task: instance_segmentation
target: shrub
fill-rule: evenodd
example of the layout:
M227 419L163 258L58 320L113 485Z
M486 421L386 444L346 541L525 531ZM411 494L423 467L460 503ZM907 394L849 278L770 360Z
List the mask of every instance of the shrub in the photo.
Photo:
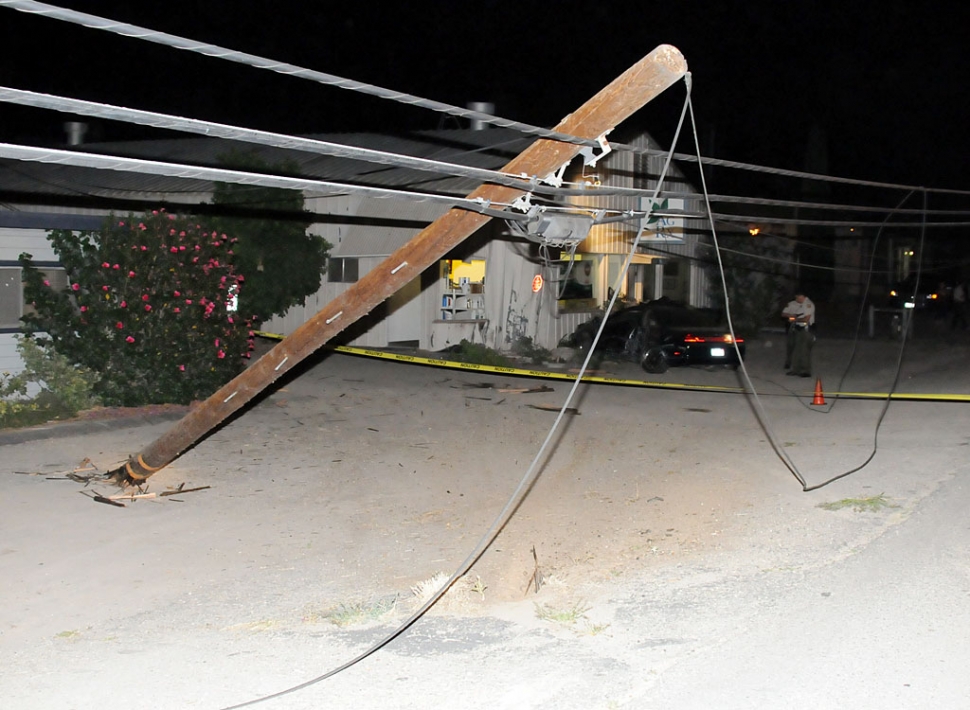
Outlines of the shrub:
M0 374L0 427L27 426L57 419L74 417L78 412L97 406L98 402L91 389L97 380L95 373L71 363L63 356L49 348L42 347L30 337L18 337L17 350L25 364L25 369L17 375L11 376L7 373ZM28 388L31 384L39 386L39 393L33 398L27 396Z
M306 233L313 221L311 214L304 207L303 194L298 190L216 182L212 201L220 210L213 223L220 232L227 232L237 238L235 265L247 276L247 286L239 301L242 310L263 320L283 314L293 305L305 305L306 297L318 291L331 246L324 238ZM221 161L230 168L280 174L294 174L298 172L296 164L286 163L270 166L255 153L235 151L221 157Z
M100 231L75 233L68 230L53 230L48 237L67 274L69 286L60 291L54 290L32 263L30 254L21 254L25 285L25 300L35 308L23 318L25 332L36 333L39 345L51 347L72 363L97 373L94 393L107 405L136 406L151 403L187 403L207 396L238 373L252 348L252 323L240 318L232 308L244 280L233 268L233 241L224 234L208 231L192 221L157 210L139 217L109 218Z
M551 351L541 346L536 345L530 336L521 336L514 341L512 345L512 352L516 355L526 358L534 365L541 365L553 359L553 355Z
M445 352L445 358L452 361L498 367L510 367L512 364L510 360L497 351L480 344L473 343L463 338L458 345L448 348Z

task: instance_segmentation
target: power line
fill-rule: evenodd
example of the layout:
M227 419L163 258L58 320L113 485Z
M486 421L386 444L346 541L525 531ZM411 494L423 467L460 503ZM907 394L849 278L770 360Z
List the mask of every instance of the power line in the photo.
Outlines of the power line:
M293 136L105 104L4 87L0 86L0 101L163 129L182 131L208 137L245 142L281 149L289 149L328 156L361 160L372 163L468 178L505 185L535 192L554 191L522 176L515 176L492 170L358 147L316 139Z
M495 203L488 205L481 201L452 196L332 182L320 180L272 175L245 171L205 167L141 159L110 156L57 149L41 148L0 143L0 158L100 169L139 173L187 179L193 179L307 191L313 193L336 194L355 193L377 198L399 197L412 200L437 202L480 212L489 207L509 207L510 205Z
M548 129L416 96L258 56L68 9L61 8L33 0L0 0L0 6L32 14L36 14L86 27L146 41L304 79L462 118L475 120L537 136L595 148L602 148L597 141L580 138ZM867 180L830 176L679 153L672 153L675 160L700 163L703 159L704 164L808 180L890 189L970 196L970 191L905 185ZM639 147L615 142L611 148L648 156L659 157L668 155L666 151Z
M0 101L165 129L183 131L214 138L246 142L264 146L359 160L373 163L474 179L501 184L532 192L600 197L610 195L642 197L651 193L646 189L611 186L604 188L590 187L579 190L542 186L535 177L529 179L497 171L341 144L317 139L298 137L217 123L16 89L0 86ZM730 196L711 196L711 201L822 210L881 213L885 208ZM854 227L879 226L879 222L826 221L792 218L715 213L715 217L727 222L753 222L766 221L809 225ZM970 211L938 210L933 214L946 215L970 215ZM679 192L665 194L670 197L697 198L695 193ZM966 222L937 222L930 226L967 226Z

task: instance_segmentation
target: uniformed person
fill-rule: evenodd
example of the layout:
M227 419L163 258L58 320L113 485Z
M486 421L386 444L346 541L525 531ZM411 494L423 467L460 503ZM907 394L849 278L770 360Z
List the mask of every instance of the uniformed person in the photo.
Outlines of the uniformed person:
M795 299L788 303L782 313L783 317L787 318L789 324L787 336L785 369L790 376L812 377L811 357L811 352L815 339L814 331L815 319L815 307L812 301L802 292L796 292Z

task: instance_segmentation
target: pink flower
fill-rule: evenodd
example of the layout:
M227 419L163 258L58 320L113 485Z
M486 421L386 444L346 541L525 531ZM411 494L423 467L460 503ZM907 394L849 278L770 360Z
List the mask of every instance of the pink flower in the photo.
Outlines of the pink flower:
M124 326L122 322L117 322L115 326L116 328L117 329L122 330Z
M184 230L179 232L179 236L184 237L186 236L186 232Z
M123 301L121 301L120 306L121 308L125 308L127 307L127 303L124 299Z
M217 347L220 345L220 339L218 338L217 337L214 341L214 346Z
M158 215L159 214L158 210L152 210L152 214L154 215Z
M180 291L177 290L173 292L173 295L176 297L180 297L181 295Z
M226 358L225 357L225 352L221 350L219 350L217 354L217 358L222 359Z
M103 262L102 265L103 268L110 268L110 266L111 266L109 262Z
M179 251L178 247L174 246L172 246L169 251L172 253L176 253Z
M149 299L149 295L147 294L143 294L141 298L142 301L148 301Z
M109 290L109 286L105 285L101 287L103 291L107 291Z
M73 283L71 287L73 291L77 292L80 288L79 284L75 283Z
M87 307L85 306L81 306L80 309L81 312L85 312L87 311Z
M179 307L175 307L173 310L173 312L178 313L180 313L180 309Z
M127 336L126 338L126 342L131 343L135 342L135 338L131 336Z
M119 270L120 269L120 265L116 263L117 264L114 264L112 268L115 270Z
M123 221L119 221L118 225L121 226L125 226L125 222Z
M44 280L43 282L44 286L50 286L50 284L49 280Z
M152 310L152 306L150 304L146 304L144 307L144 309L146 312L150 312Z
M141 251L147 251L148 249L148 247L144 245L143 245L140 247Z
M184 372L185 370L185 366L184 364L180 364L179 366L179 370Z
M147 228L143 223L139 223L139 225L138 226L141 231L146 231L147 229Z
M135 275L136 275L134 271L129 271L128 273L128 277L131 278L135 277Z
M178 247L180 251L185 251L186 249L187 248L183 245Z
M176 218L176 216L171 214L169 214L168 217L171 220L175 220Z
M174 236L176 234L176 230L174 228L170 228L169 233L170 236Z
M191 305L193 301L190 299L186 299L185 301L186 305Z

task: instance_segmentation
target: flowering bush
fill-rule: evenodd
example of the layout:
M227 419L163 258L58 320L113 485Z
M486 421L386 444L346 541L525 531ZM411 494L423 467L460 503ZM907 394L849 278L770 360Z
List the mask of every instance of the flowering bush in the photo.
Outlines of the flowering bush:
M140 217L110 218L100 231L75 233L68 230L53 230L48 238L67 273L69 287L56 292L33 265L30 254L21 254L25 299L35 309L23 317L25 333L40 333L37 340L50 345L70 361L98 374L94 391L104 404L127 406L166 402L185 403L208 396L240 371L253 346L252 321L240 318L233 308L245 278L233 268L233 239L158 209Z

